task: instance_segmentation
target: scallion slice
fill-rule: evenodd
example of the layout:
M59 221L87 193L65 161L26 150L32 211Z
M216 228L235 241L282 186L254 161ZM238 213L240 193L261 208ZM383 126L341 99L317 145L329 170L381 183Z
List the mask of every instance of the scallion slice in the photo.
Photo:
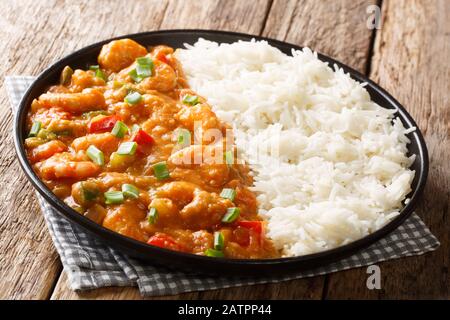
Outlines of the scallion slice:
M36 137L40 130L42 126L42 123L39 121L34 121L31 128L28 136L31 137Z
M139 77L146 78L151 76L152 74L152 69L150 65L144 65L138 64L136 67L136 73Z
M227 151L224 153L224 157L225 163L229 166L230 166L234 164L234 155L232 151Z
M224 188L220 194L220 197L227 199L228 199L233 202L235 198L236 194L236 191L234 189L228 188Z
M158 217L158 212L156 208L152 207L149 208L148 218L148 222L151 224L155 224L159 216Z
M104 80L105 81L107 80L106 76L102 70L100 69L99 65L91 65L89 68L90 70L95 71L95 76Z
M123 184L122 187L122 192L125 197L136 199L139 198L139 190L138 188L131 184Z
M137 58L136 61L138 65L153 65L153 60L151 58L147 57L139 57L141 58Z
M194 95L190 95L188 94L184 96L182 102L185 104L193 106L199 103L198 98L198 96Z
M133 69L128 73L131 78L137 83L141 82L143 79L143 77L139 76L137 73L136 69Z
M220 251L213 249L207 249L204 253L206 256L211 257L221 258L224 257L224 253L221 251Z
M137 83L141 82L143 79L152 76L154 68L154 64L152 59L148 57L143 57L136 59L137 64L135 68L129 72L129 76Z
M105 199L105 204L118 204L123 203L124 199L124 196L122 192L120 191L109 191L104 193Z
M86 153L89 158L95 163L100 166L104 165L104 156L103 152L93 145L92 145L87 149Z
M167 167L167 165L165 161L163 161L158 163L157 163L152 166L156 177L159 180L164 180L170 177L170 173Z
M177 139L177 143L181 145L186 146L190 145L191 141L191 134L189 130L180 128L182 129L180 129L177 130L177 135L178 133Z
M92 189L86 188L84 183L82 182L81 181L81 186L83 194L84 200L88 201L92 201L93 200L99 195L99 191L95 189Z
M101 69L97 69L99 70L96 70L95 75L98 78L100 78L104 80L105 81L107 81L107 78L103 71Z
M123 138L128 131L129 130L127 126L121 121L117 121L114 126L111 132L112 134L118 138Z
M134 155L136 151L137 147L137 143L135 142L128 141L120 144L118 150L117 149L117 154L122 155Z
M214 249L217 250L222 251L224 247L224 239L223 235L220 231L216 231L214 234Z
M239 216L240 214L240 209L237 207L227 208L227 212L222 219L222 222L226 223L230 223L234 222Z
M141 94L137 92L131 92L133 93L129 93L125 98L124 101L128 103L129 104L134 105L140 103L142 100L143 99Z
M133 124L133 126L131 128L131 134L133 134L139 130L140 128L141 127L137 124Z

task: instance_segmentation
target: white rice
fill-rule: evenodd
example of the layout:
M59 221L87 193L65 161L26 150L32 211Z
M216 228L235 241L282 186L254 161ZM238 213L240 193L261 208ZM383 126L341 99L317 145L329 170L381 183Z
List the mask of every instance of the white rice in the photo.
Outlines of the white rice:
M268 222L267 234L285 256L303 255L336 247L351 242L377 230L397 215L410 188L415 172L407 169L415 159L406 157L408 140L405 135L415 128L405 129L399 119L393 119L393 110L384 109L373 102L363 85L353 80L339 68L332 68L320 61L310 49L292 52L291 57L262 41L238 42L231 44L219 44L200 39L196 44L177 51L177 58L181 61L189 83L194 90L208 99L217 115L223 120L232 124L241 156L250 163L254 176L254 187L259 203L260 213Z

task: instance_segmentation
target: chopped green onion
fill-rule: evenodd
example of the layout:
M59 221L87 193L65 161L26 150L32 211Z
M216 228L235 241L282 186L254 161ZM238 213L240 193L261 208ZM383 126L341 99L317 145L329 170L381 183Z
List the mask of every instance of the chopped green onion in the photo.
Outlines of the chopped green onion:
M152 74L152 69L150 65L144 65L138 64L136 67L136 73L139 77L146 78L151 76Z
M131 92L133 93L130 93L125 97L124 101L128 103L129 104L134 105L140 103L142 100L142 95L140 93L136 92Z
M122 192L126 198L127 197L137 199L139 196L139 192L138 188L133 185L129 184L123 184L122 187Z
M191 134L189 130L185 129L178 129L177 132L178 134L177 139L177 143L181 145L186 146L190 145L191 141Z
M97 69L99 70L96 70L95 75L98 78L100 78L104 80L105 81L107 81L107 78L103 71L101 69Z
M184 96L182 102L188 105L189 105L193 106L199 103L198 98L198 96L194 95L190 95L188 94Z
M159 216L158 213L157 209L153 207L150 207L150 208L148 216L148 222L151 224L157 223L156 222Z
M153 65L153 60L151 58L147 57L139 57L141 58L137 58L136 61L138 65Z
M106 76L102 70L100 69L99 65L91 65L89 68L90 70L95 71L95 76L104 80L105 81L107 80Z
M104 193L105 199L105 204L118 204L123 203L124 199L124 196L122 192L120 191L109 191Z
M123 138L128 131L128 127L121 121L117 121L114 126L111 132L112 134L118 138Z
M141 82L144 79L138 75L136 69L133 69L128 73L131 78L137 83Z
M31 128L28 136L31 137L36 137L39 132L41 128L42 124L40 121L34 121Z
M235 198L236 194L236 191L233 189L228 188L224 188L220 194L220 197L227 199L228 199L233 202Z
M223 250L224 246L224 238L222 233L218 231L214 233L214 249L219 251Z
M133 134L139 130L140 128L141 127L137 124L133 124L132 128L131 129L131 133Z
M232 151L226 151L224 154L225 163L230 166L233 165L234 161L234 155Z
M222 219L222 222L227 223L231 223L233 222L239 217L240 213L240 209L237 207L232 207L234 208L229 208L228 207L227 212Z
M120 144L118 150L117 149L117 154L122 155L134 155L136 151L137 147L137 144L138 143L129 141L130 142L125 142Z
M221 251L220 251L213 249L207 249L204 253L206 256L211 257L215 257L220 258L224 257L224 253Z
M94 190L86 188L83 182L81 185L83 193L83 196L86 201L91 201L95 199L99 194L99 191L95 189Z
M165 161L154 164L153 166L152 166L156 177L158 180L162 180L166 179L170 177L170 174Z
M129 75L134 81L138 83L142 81L145 78L150 77L153 73L154 65L152 60L148 57L142 57L137 59L136 58L137 63L136 68L130 71Z
M54 133L46 129L42 128L38 131L37 137L42 139L45 140L53 140L57 138L57 135Z
M104 156L103 152L93 145L92 145L87 149L86 153L89 158L95 163L100 166L104 165Z

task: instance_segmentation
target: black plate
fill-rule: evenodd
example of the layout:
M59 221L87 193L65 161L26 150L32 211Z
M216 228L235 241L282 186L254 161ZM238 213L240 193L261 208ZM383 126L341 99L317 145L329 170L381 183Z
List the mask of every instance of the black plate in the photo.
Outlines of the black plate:
M409 195L410 201L401 211L399 215L384 227L365 237L344 246L318 253L295 257L263 260L225 259L211 258L167 250L142 243L109 230L95 223L76 212L59 199L40 181L39 177L35 174L27 160L23 142L26 137L26 116L31 102L47 89L49 85L57 83L60 73L64 66L69 65L74 68L85 68L90 64L95 64L102 45L114 39L109 39L84 48L73 53L55 63L39 75L21 100L14 124L14 135L16 151L21 165L28 178L41 195L64 217L77 224L107 244L118 249L131 256L166 266L207 273L222 273L241 275L279 274L307 269L313 267L326 264L356 252L366 247L385 236L396 228L412 213L425 186L428 170L428 158L427 149L422 134L418 129L407 135L412 143L408 145L409 153L417 156L412 168L416 173L412 185L412 191ZM261 37L237 33L217 31L195 30L168 30L127 35L119 38L130 38L144 45L150 45L165 44L176 48L183 47L184 43L194 43L199 37L218 42L230 43L239 40L249 40L253 38L260 40L265 40L285 53L290 54L292 49L302 49L298 46ZM356 81L368 83L366 87L373 101L383 107L397 110L396 116L400 118L406 128L417 127L416 123L401 105L388 93L363 75L349 67L326 56L319 54L319 59L332 65L336 64L350 74Z

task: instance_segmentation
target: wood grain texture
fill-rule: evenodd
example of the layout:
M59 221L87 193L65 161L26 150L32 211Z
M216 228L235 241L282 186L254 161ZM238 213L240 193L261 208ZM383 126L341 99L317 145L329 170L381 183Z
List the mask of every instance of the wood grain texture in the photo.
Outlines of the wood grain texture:
M450 196L450 138L449 134L450 116L450 66L449 62L450 50L450 22L448 18L450 11L450 2L446 0L420 1L404 0L402 1L384 1L382 13L384 19L381 30L377 34L372 65L371 77L395 96L417 121L418 125L425 137L429 152L430 162L430 171L424 196L418 208L417 212L442 244L437 251L421 256L380 263L382 277L381 290L367 290L365 282L367 276L364 269L341 272L330 277L327 298L350 298L354 297L391 299L395 298L410 299L449 299L450 279L449 275L450 229L449 212Z
M0 2L0 44L0 55L7 58L7 63L0 64L0 74L5 75L15 74L36 75L54 61L73 51L93 42L121 34L159 28L165 10L169 2L158 0L136 2L137 6L129 6L127 1L80 1L76 4L71 1L53 1L9 0ZM5 90L0 92L0 163L0 173L3 186L0 190L0 280L0 298L29 299L44 299L50 296L56 280L60 276L61 265L50 238L32 188L16 162L11 131L13 117ZM133 16L140 21L139 26L117 16L119 12L127 16ZM144 5L152 8L153 16L144 10L140 10L138 5ZM1 76L1 86L4 80Z
M370 52L372 32L366 28L366 8L376 0L315 1L311 0L287 1L279 0L233 1L205 0L144 0L134 1L132 7L127 0L109 1L105 0L57 1L8 0L0 2L0 53L9 58L8 62L0 65L0 74L37 74L55 60L90 43L122 34L159 29L192 28L219 29L259 34L302 45L307 45L344 62L361 71L366 71ZM448 297L448 248L449 154L448 128L449 120L448 81L450 77L448 67L439 69L439 61L448 61L449 25L444 19L449 10L446 0L432 4L416 2L408 9L409 0L403 0L398 7L391 2L386 2L383 7L384 25L377 40L371 75L406 105L426 135L432 164L427 192L419 212L441 241L443 246L438 251L424 257L408 258L406 267L403 259L382 264L383 290L375 292L367 290L365 268L331 275L325 289L328 298ZM29 185L16 162L10 132L12 117L4 89L0 93L0 119L5 124L0 129L0 174L6 186L0 192L0 263L0 298L71 299L141 299L136 288L108 288L75 294L68 286L66 274L62 273L54 288L61 267ZM326 276L280 283L191 293L161 298L180 299L209 299L298 298L321 299ZM123 16L134 16L133 24ZM431 74L427 68L428 64L433 66ZM424 52L423 48L431 48L431 52Z
M367 7L376 3L376 0L343 0L339 1L331 0L274 0L271 11L266 23L263 34L266 36L301 45L310 47L317 51L330 56L362 72L366 70L370 50L372 33L366 26L366 22L369 16L366 12Z

